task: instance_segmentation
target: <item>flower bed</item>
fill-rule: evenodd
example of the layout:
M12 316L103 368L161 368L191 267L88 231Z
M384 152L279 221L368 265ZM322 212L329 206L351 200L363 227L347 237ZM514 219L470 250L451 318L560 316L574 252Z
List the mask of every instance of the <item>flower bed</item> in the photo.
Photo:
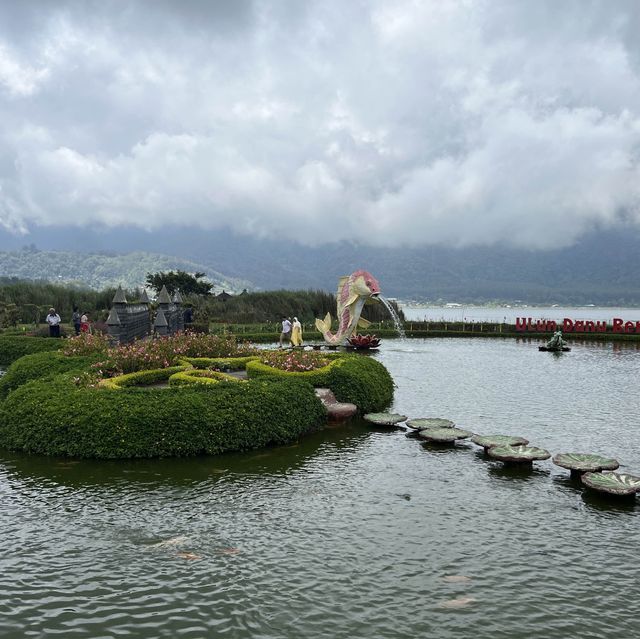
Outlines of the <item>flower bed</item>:
M253 347L243 343L238 343L232 335L220 336L187 332L171 336L137 341L131 344L109 347L107 337L91 335L74 337L64 341L63 352L68 355L103 355L94 365L99 377L112 377L144 370L158 369L178 365L182 358L231 358L255 355L256 351Z
M313 371L327 366L331 360L329 356L312 351L268 351L259 359L262 363L270 367L291 372L302 372Z

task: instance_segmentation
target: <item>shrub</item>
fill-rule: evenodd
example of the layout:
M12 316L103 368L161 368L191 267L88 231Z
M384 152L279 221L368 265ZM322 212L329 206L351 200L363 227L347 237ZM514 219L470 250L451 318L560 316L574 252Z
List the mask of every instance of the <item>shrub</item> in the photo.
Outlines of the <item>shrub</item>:
M385 367L375 359L361 355L349 355L341 358L330 369L328 376L328 386L334 393L338 401L357 404L360 413L378 412L386 409L391 403L393 399L394 387L393 379Z
M301 351L268 351L262 356L260 360L263 364L286 371L297 372L312 371L324 367L330 363L330 358L323 354L311 351Z
M5 375L0 378L0 398L6 397L11 391L32 380L49 377L71 371L86 371L94 360L90 357L68 357L59 352L42 352L24 356L17 360L10 366Z
M65 340L62 345L62 351L65 355L72 356L78 356L100 354L106 354L110 346L108 338L101 334L81 333L80 335L71 337Z
M62 375L52 380L35 380L15 390L0 406L0 444L8 449L41 454L79 457L114 458L181 456L245 450L293 441L305 432L317 428L325 420L325 412L311 385L299 380L271 381L258 380L235 384L193 385L162 389L123 388L117 392L76 386L69 375Z
M168 380L174 374L185 370L185 366L176 366L166 368L145 370L121 375L116 377L103 379L98 383L99 387L115 390L128 387L149 385Z
M186 333L173 336L135 342L131 344L118 346L107 350L104 357L96 366L108 377L144 370L169 367L178 364L181 359L186 357L193 358L227 358L245 355L251 355L256 352L253 348L242 344L238 344L233 336L200 335L192 333Z
M384 366L379 362L371 358L359 355L331 355L329 364L313 371L297 372L286 371L271 367L259 361L255 361L247 363L247 371L250 378L304 379L316 387L328 387L333 391L338 401L357 404L360 413L375 412L385 409L392 402L394 387L392 378Z
M190 369L189 370L178 372L172 375L169 379L169 385L174 386L193 384L216 384L222 382L227 382L236 383L245 381L231 375L217 371Z
M274 379L302 379L316 387L327 387L329 382L329 378L328 374L331 367L335 362L331 362L327 365L321 368L310 371L304 371L300 372L294 371L286 371L279 368L272 367L260 361L252 361L246 364L246 368L249 378Z
M0 366L6 366L25 355L41 352L48 352L58 350L62 345L61 339L38 337L4 335L0 335Z
M180 362L189 364L198 369L211 368L221 370L230 370L234 371L239 370L244 370L248 362L260 360L258 356L245 356L247 357L221 358L202 358L186 357L180 358Z

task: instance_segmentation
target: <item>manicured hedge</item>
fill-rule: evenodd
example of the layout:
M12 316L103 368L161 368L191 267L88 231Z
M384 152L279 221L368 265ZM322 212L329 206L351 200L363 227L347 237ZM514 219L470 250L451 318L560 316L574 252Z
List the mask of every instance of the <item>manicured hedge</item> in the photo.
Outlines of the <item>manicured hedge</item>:
M59 352L42 352L24 356L14 362L8 369L5 375L0 378L0 398L6 397L9 393L25 383L36 379L45 378L72 371L83 372L89 369L90 364L95 361L95 357L68 357Z
M0 335L0 366L7 366L16 360L25 355L42 352L57 351L62 345L62 340L58 338L54 338L6 335Z
M315 387L328 387L331 367L337 363L338 357L333 362L323 367L310 371L297 372L284 370L270 366L259 361L252 361L247 363L246 368L248 376L253 379L262 378L266 378L271 379L275 378L282 379L302 379L310 383Z
M305 432L319 427L325 421L325 411L309 383L299 380L257 380L241 383L198 384L160 389L122 388L117 390L86 388L75 385L71 373L51 379L31 381L14 390L0 406L0 446L29 453L98 458L120 458L182 456L245 450L293 441Z
M130 387L149 385L168 380L172 375L185 370L185 366L175 366L159 369L153 369L138 371L121 375L113 378L105 378L99 382L99 387L115 390L123 388Z
M216 384L222 381L236 383L245 381L231 375L217 371L192 369L185 370L172 374L168 381L170 386L178 386L192 384Z
M259 356L243 356L245 357L225 358L184 357L179 361L187 363L198 369L211 368L216 368L222 370L244 370L248 362L258 360Z
M333 391L338 401L357 404L360 413L375 412L386 408L392 403L394 387L392 378L384 366L376 360L365 355L348 354L344 355L334 355L334 360L326 366L313 371L297 372L284 371L253 360L247 364L247 372L250 378L304 379L316 387L327 387Z
M366 355L346 355L338 360L335 366L332 366L329 375L328 387L333 391L338 401L352 403L357 405L360 413L378 412L386 409L392 403L394 391L394 382L388 371L380 362Z

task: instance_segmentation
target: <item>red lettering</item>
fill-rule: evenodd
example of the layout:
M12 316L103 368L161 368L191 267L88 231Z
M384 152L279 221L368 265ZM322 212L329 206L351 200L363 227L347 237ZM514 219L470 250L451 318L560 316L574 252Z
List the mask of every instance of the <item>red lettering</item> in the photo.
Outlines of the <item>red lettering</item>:
M578 332L584 332L584 322L581 320L577 320L574 324L575 331Z
M573 322L572 320L568 318L564 318L563 323L563 331L566 332L572 332L573 330Z
M517 317L515 326L517 331L525 331L527 327L527 323L526 318L523 318Z
M616 333L620 333L624 332L622 325L623 325L623 320L619 318L613 318L613 332Z
M631 321L627 321L624 326L625 328L625 332L627 333L634 332L635 328L634 323Z
M592 321L585 321L584 323L585 325L585 329L584 327L585 332L594 332L595 330L595 323Z
M606 321L597 321L596 324L596 330L599 332L606 332L607 326L607 325Z
M551 320L546 322L546 328L547 332L555 332L557 329L557 325L556 321Z
M635 331L636 333L640 333L640 321L636 321L635 327Z

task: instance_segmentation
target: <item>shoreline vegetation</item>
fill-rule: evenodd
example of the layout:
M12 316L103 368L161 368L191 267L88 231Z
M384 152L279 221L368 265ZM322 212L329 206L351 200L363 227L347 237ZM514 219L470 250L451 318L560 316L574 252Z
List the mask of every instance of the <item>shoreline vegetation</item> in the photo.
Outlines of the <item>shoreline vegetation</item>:
M139 341L129 345L111 346L106 336L86 334L66 339L0 335L0 354L19 355L0 379L0 447L11 451L78 458L118 459L206 455L248 450L289 443L308 433L323 428L330 417L315 388L328 388L339 402L354 404L360 414L383 410L393 402L394 383L385 367L375 359L358 354L260 350L227 334L222 337L210 334L181 333L171 336Z

